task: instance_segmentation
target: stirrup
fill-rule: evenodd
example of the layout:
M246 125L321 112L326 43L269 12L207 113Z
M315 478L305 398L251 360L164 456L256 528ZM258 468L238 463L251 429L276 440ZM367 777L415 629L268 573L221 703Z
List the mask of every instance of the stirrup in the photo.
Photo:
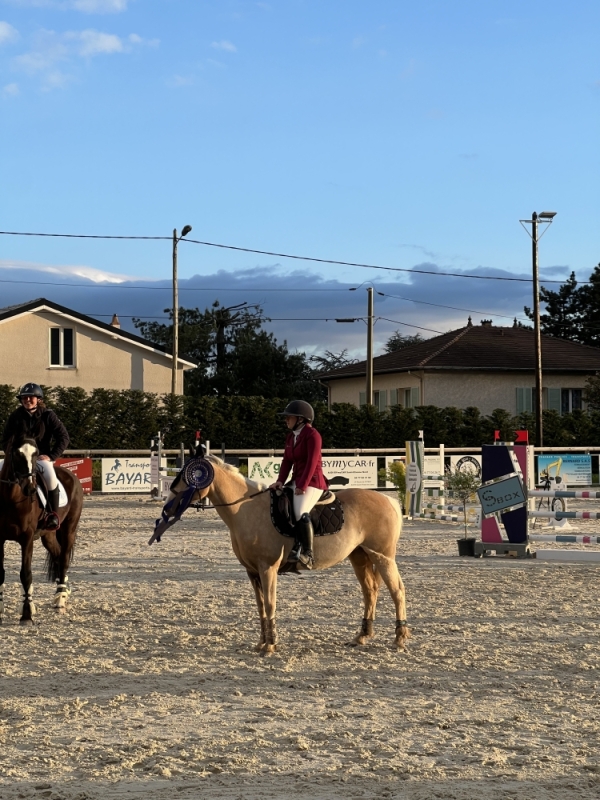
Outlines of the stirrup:
M301 550L301 546L299 543L295 543L287 558L287 563L296 563L300 560Z
M44 523L44 530L56 530L60 528L60 521L58 515L54 512L49 512Z
M312 569L314 565L314 557L312 551L303 552L302 549L298 555L298 561L302 564L308 569Z

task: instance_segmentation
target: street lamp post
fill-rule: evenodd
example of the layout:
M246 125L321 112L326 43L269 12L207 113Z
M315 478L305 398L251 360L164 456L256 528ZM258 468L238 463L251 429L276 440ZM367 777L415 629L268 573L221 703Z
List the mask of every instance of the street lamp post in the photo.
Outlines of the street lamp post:
M172 253L173 275L173 336L171 393L174 397L177 392L177 372L178 350L178 327L179 323L178 314L178 287L177 264L177 246L180 239L186 236L192 229L191 225L186 225L182 230L181 235L178 237L176 228L173 231L173 249Z
M557 212L550 212L546 211L539 214L533 211L531 220L519 220L532 239L533 301L534 327L535 353L535 402L536 424L536 447L543 447L543 394L541 337L540 324L539 289L538 241L547 229L538 237L538 223L544 223L550 225ZM531 233L526 229L524 224L531 224Z

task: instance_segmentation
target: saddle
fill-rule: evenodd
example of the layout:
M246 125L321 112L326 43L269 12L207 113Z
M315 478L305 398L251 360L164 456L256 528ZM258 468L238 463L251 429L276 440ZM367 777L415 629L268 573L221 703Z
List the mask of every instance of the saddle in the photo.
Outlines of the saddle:
M344 514L342 502L332 493L326 490L316 505L310 512L310 516L315 536L331 535L340 531L344 523ZM270 494L270 513L272 524L281 535L295 539L293 504L294 489L285 486L280 493L272 490Z

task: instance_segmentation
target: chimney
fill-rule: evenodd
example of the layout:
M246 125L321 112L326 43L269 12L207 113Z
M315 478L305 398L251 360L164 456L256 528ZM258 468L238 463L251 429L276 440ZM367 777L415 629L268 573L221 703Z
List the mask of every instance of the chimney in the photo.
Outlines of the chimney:
M492 320L481 320L481 325L485 327L492 327Z
M115 313L110 324L112 326L116 328L120 329L121 326L117 314Z
M468 318L467 328L468 327L472 327L472 320L470 315Z

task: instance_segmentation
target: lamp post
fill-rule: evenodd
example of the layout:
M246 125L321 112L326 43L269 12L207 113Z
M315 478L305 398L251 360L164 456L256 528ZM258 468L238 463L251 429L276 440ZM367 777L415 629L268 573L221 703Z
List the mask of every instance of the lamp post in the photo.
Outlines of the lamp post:
M534 323L535 357L535 396L536 430L536 447L543 447L543 400L542 367L541 337L540 324L539 291L538 243L547 228L538 236L538 223L550 225L557 212L544 211L539 214L533 211L531 220L520 220L520 222L532 239L533 301ZM531 233L524 225L531 224Z
M193 228L189 225L185 225L181 232L179 238L176 229L173 230L173 249L172 253L173 275L173 338L172 361L172 370L171 393L173 397L177 394L177 372L178 350L178 289L177 266L177 246L180 239L186 236Z

